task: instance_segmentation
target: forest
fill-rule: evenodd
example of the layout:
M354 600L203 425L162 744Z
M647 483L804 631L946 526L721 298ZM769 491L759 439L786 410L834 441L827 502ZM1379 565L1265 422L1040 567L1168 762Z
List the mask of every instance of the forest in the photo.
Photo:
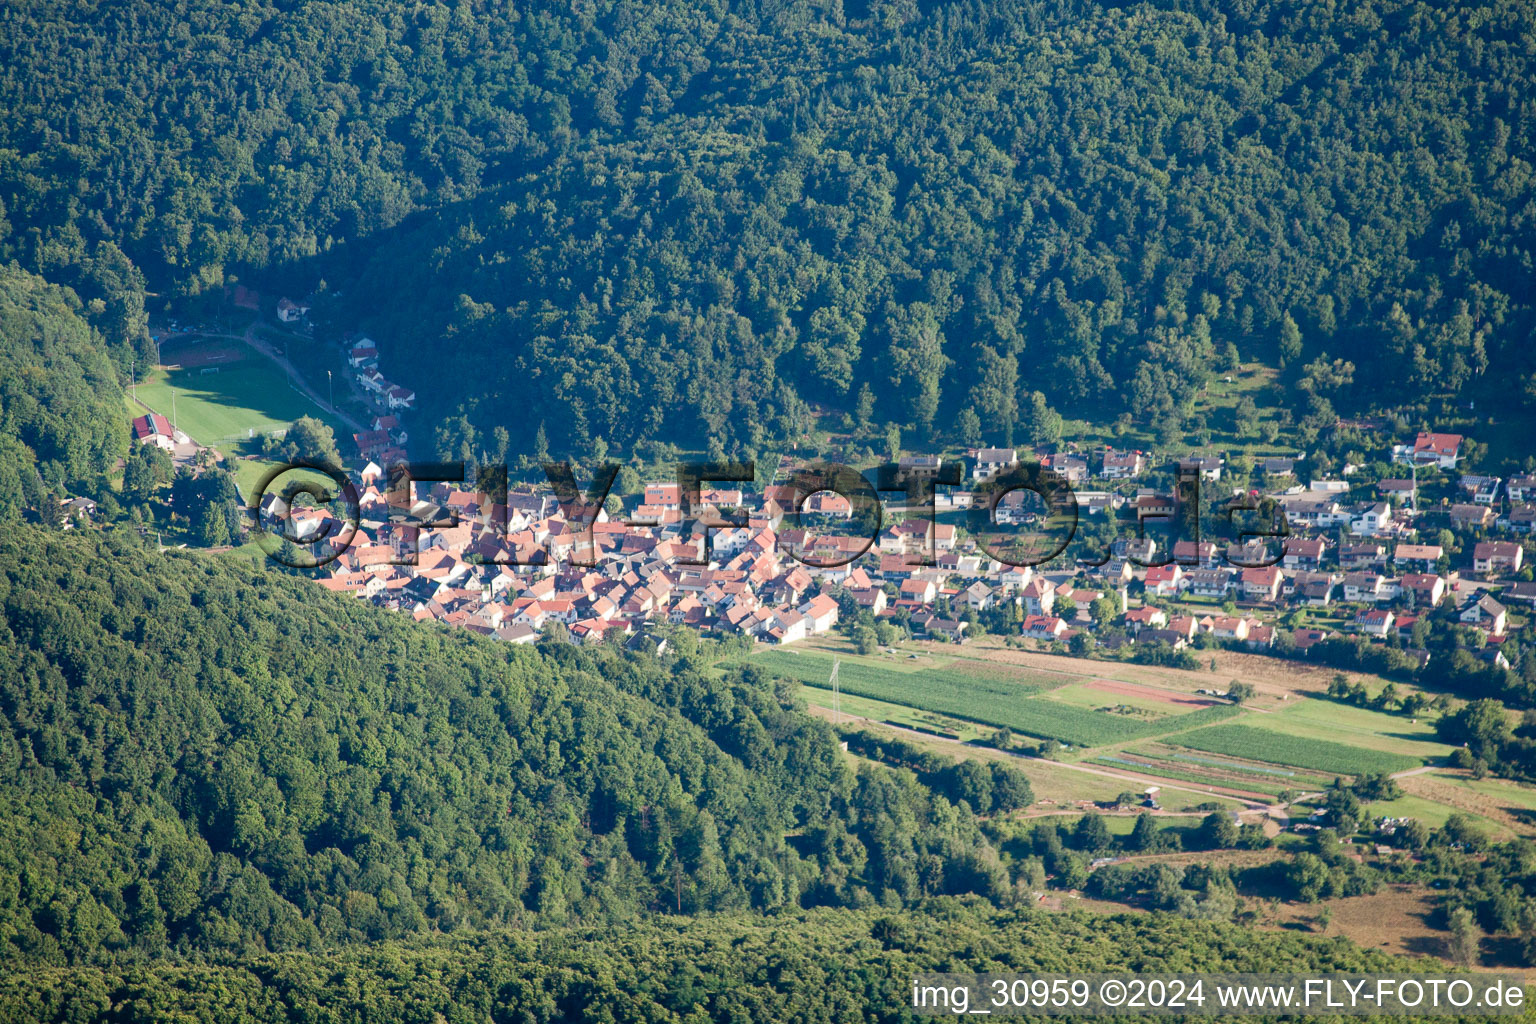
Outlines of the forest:
M1061 825L1007 814L1034 801L1024 774L997 762L953 761L890 738L843 732L857 760L843 756L831 726L804 714L791 685L751 667L713 670L707 643L681 630L663 657L552 643L520 648L398 617L238 559L147 548L130 529L64 534L18 524L0 542L0 644L11 670L0 682L0 956L21 968L0 981L0 1020L163 1019L172 1005L188 1020L313 1019L315 1013L418 1013L399 1019L555 1020L588 1003L659 1021L700 1011L714 1020L803 1011L807 1019L846 1019L849 1005L894 1020L902 971L1010 969L1372 967L1390 962L1343 941L1284 936L1257 945L1232 926L1252 891L1308 901L1375 891L1383 880L1450 883L1445 911L1514 936L1532 934L1530 843L1493 846L1462 824L1403 837L1429 858L1421 867L1361 868L1325 835L1294 857L1252 870L1088 870L1088 859L1110 853L1267 848L1262 831L1214 812L1194 827L1159 827L1145 814L1128 836L1112 837L1097 813ZM1168 913L1114 917L1041 914L1029 894L1049 883ZM1358 811L1369 778L1328 800L1342 816ZM1454 725L1475 738L1486 709L1471 704Z
M1009 444L1049 432L1056 412L1117 406L1170 439L1201 432L1191 404L1205 382L1241 357L1285 366L1284 400L1300 423L1332 424L1337 412L1449 394L1516 411L1532 402L1532 12L1528 4L1209 2L929 4L904 2L510 5L486 1L401 8L381 2L62 5L32 0L0 10L0 255L75 289L109 342L139 345L147 295L216 295L233 279L300 294L327 282L316 317L376 332L391 366L417 386L443 452L495 453L494 429L545 430L555 450L664 441L745 453L803 433L816 409L839 408L853 427L895 423L915 437L979 435Z
M648 1022L697 1021L908 1021L911 977L918 971L1119 971L1130 965L1141 971L1421 971L1424 966L1334 940L1281 933L1256 943L1242 928L1163 915L1097 916L997 910L978 902L945 897L924 901L914 917L878 909L788 912L764 918L716 917L680 924L661 920L603 932L570 929L391 942L310 954L262 954L238 963L159 964L143 968L108 966L49 972L50 979L70 982L52 993L39 993L30 978L0 976L0 1020L50 1024L84 1020L210 1022L221 1024L369 1020L538 1024L581 1019Z
M161 549L146 515L212 548L240 539L233 476L129 442L124 390L156 361L151 315L228 310L231 285L312 299L317 346L364 329L421 400L412 437L441 456L486 461L607 451L665 460L681 448L748 459L802 440L813 426L904 444L1055 442L1067 416L1150 426L1163 447L1203 433L1196 396L1241 360L1269 366L1288 434L1307 444L1353 412L1417 418L1435 401L1520 417L1536 409L1533 265L1536 14L1529 4L1160 0L1126 3L885 0L395 4L379 0L15 1L0 13L0 573L0 1020L792 1020L907 1019L902 986L917 969L1403 969L1344 940L1244 931L1240 891L1317 902L1403 881L1436 887L1448 922L1536 945L1536 846L1490 843L1460 820L1399 837L1421 859L1358 863L1326 832L1293 856L1241 871L1088 865L1102 853L1268 848L1268 838L1221 815L1114 836L1097 813L1068 826L1009 817L1035 799L1018 769L833 728L803 712L795 688L679 629L660 656L554 643L518 647L392 615L239 557ZM1536 659L1489 671L1444 632L1424 680L1473 700L1441 724L1465 767L1527 777L1536 770L1536 714L1514 724L1496 699L1529 704ZM1034 909L1046 881L1148 910L1109 917ZM94 498L103 528L63 528L61 497ZM1340 640L1315 655L1336 667L1368 668L1366 647ZM1361 814L1360 780L1326 795L1337 821ZM1260 430L1252 400L1233 415Z
M752 667L720 675L685 634L665 663L610 648L514 647L319 594L302 580L204 556L146 551L122 530L101 538L62 536L20 525L0 543L1 645L9 668L0 687L0 956L53 964L133 959L172 951L246 953L481 928L614 924L647 915L903 903L934 895L977 893L1005 906L1016 900L1012 879L975 815L1031 803L1029 784L1015 769L930 788L910 774L848 766L828 725L798 712L789 690Z
M97 492L117 459L128 454L128 434L119 372L99 334L85 320L86 313L75 294L12 266L0 268L0 522L15 520L24 508L47 508L44 495L56 495L71 485L86 484Z

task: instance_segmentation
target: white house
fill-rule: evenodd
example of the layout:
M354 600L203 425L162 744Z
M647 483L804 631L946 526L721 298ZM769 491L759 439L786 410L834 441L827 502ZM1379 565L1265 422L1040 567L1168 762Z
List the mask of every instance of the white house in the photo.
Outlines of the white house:
M1519 543L1504 541L1485 541L1477 544L1474 550L1474 571L1481 573L1518 572L1523 562L1523 548Z
M1454 469L1459 458L1459 447L1464 439L1462 435L1422 432L1418 434L1410 454L1410 460L1420 464L1431 464L1450 469Z
M1470 600L1459 612L1459 621L1486 629L1495 636L1503 635L1506 622L1506 608L1491 596L1483 595Z
M1355 631L1363 634L1384 637L1391 629L1395 621L1395 615L1388 610L1374 608L1365 610L1357 614L1353 622L1353 627Z
M1012 467L1018 463L1016 450L1009 448L983 448L976 451L973 477L978 482L983 482Z
M1058 617L1047 615L1030 615L1025 618L1022 629L1023 635L1035 639L1050 641L1057 639L1070 628L1065 621Z
M308 304L301 301L295 302L285 297L278 301L276 311L278 319L285 323L291 323L299 321L308 315L310 308Z
M1392 521L1390 506L1385 502L1364 502L1350 508L1350 533L1360 536L1375 536L1384 533Z
M139 443L147 443L166 450L173 450L175 443L173 428L165 417L157 413L150 413L134 419L132 425L135 438Z
M839 616L839 609L836 601L827 595L822 594L803 604L799 609L807 624L808 631L814 634L824 633L837 623Z
M1132 479L1138 477L1144 469L1144 459L1140 452L1132 451L1117 451L1108 448L1103 455L1100 475L1107 479Z

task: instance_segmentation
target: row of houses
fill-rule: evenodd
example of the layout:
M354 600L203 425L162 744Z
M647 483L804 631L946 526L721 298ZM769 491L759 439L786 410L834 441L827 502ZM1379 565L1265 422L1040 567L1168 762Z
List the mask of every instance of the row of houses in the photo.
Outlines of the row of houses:
M1072 486L1081 485L1094 475L1106 480L1130 480L1140 477L1149 467L1149 454L1138 450L1119 451L1107 448L1093 457L1098 461L1096 474L1088 456L1070 452L1052 453L1041 457L1040 464L1064 477ZM971 478L978 483L990 480L1019 464L1020 458L1017 449L983 447L969 450L965 453L972 466ZM1220 460L1211 460L1218 474Z
M378 368L378 350L376 341L365 336L355 336L345 340L347 360L353 371L359 387L388 409L404 410L414 408L417 396L413 390L394 383L384 377Z

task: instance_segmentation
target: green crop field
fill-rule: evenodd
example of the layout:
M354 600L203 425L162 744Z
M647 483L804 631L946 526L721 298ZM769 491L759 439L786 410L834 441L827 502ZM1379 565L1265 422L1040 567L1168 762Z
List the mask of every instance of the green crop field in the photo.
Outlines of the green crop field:
M884 687L895 681L913 685L923 684L966 688L1001 699L1011 699L1032 694L1080 677L1041 673L994 663L986 664L967 660L913 661L889 657L881 658L840 656L839 682L845 692L856 692L855 687ZM833 668L834 655L811 651L773 650L754 655L750 661L778 674L816 685L826 685ZM868 695L887 699L883 693Z
M1451 748L1438 740L1435 729L1428 717L1421 716L1416 721L1403 715L1357 707L1321 698L1296 700L1271 714L1253 716L1246 722L1256 728L1306 739L1317 739L1391 754L1406 755L1426 760L1450 755Z
M1376 772L1397 772L1417 767L1423 763L1423 758L1322 740L1283 734L1246 723L1260 716L1252 716L1243 723L1227 723L1164 739L1190 749L1345 775L1357 775Z
M990 725L1006 727L1020 733L1079 746L1095 746L1129 741L1159 733L1192 728L1238 713L1238 709L1226 705L1154 720L1080 708L1039 695L1039 681L1056 686L1065 678L992 665L984 676L952 664L911 670L894 662L889 668L866 660L844 660L838 673L842 692ZM778 674L825 689L832 667L833 657L821 653L774 651L752 656L750 662Z
M1016 731L1044 739L1056 739L1076 746L1093 747L1122 743L1166 732L1187 729L1223 719L1237 713L1237 708L1225 705L1158 719L1151 719L1083 708L1044 697L1034 697L1020 701L1012 707L998 708L978 707L968 715L1005 725Z

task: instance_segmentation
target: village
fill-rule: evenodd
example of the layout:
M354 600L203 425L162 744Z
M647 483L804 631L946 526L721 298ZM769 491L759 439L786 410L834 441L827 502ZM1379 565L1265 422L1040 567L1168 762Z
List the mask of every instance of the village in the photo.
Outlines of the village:
M908 454L895 467L906 477L927 479L932 505L887 522L873 539L854 526L850 501L830 490L804 496L782 482L761 488L703 490L691 515L677 482L659 480L595 513L562 504L551 489L520 486L504 500L445 482L406 497L389 490L386 470L408 460L405 415L415 407L415 393L382 375L375 341L351 332L340 338L340 359L371 418L351 438L361 469L355 532L338 507L288 508L275 493L262 496L261 518L288 520L279 531L325 563L318 584L408 614L523 644L553 631L578 642L656 643L653 625L667 623L770 645L791 645L853 619L894 624L912 638L957 644L986 631L1032 647L1110 654L1129 645L1172 650L1215 644L1262 652L1302 653L1333 636L1352 636L1394 648L1423 667L1429 611L1450 608L1452 621L1473 631L1480 659L1507 668L1500 648L1536 600L1536 586L1520 539L1536 532L1536 474L1500 478L1465 471L1462 435L1425 431L1380 453L1401 474L1364 480L1347 464L1338 477L1299 479L1305 459L1276 456L1230 467L1221 455L1113 449L1037 451L981 446L954 455ZM969 533L972 490L1033 461L1073 490L1079 544L1042 564L1020 565ZM1267 501L1277 524L1242 543L1179 537L1167 529L1180 515L1179 479L1195 480L1213 505L1247 510ZM134 419L134 438L189 462L199 445L158 412ZM997 501L990 523L1028 533L1044 518L1017 489ZM281 298L274 309L277 322L298 335L312 334L308 300ZM697 525L729 513L736 524L708 529L707 560ZM801 496L799 524L784 523Z
M390 414L353 439L367 462L358 479L358 526L355 536L332 507L287 508L275 494L263 499L263 519L286 518L283 532L326 561L318 585L410 614L519 644L554 631L578 642L639 642L663 622L773 645L794 644L853 617L892 622L916 639L960 643L986 629L1031 645L1083 654L1100 647L1220 645L1298 653L1335 635L1357 636L1427 661L1422 644L1429 611L1446 607L1479 638L1478 657L1503 666L1502 645L1536 595L1520 539L1536 522L1536 476L1501 480L1456 472L1462 437L1425 432L1390 455L1412 478L1382 480L1358 493L1346 480L1296 484L1289 460L1267 459L1261 472L1278 485L1265 494L1284 515L1289 537L1228 544L1180 539L1163 548L1150 527L1172 515L1178 505L1168 493L1136 484L1153 469L1141 452L1105 451L1092 469L1082 455L1046 455L1039 460L1078 490L1083 524L1118 515L1138 535L1113 539L1106 559L1060 557L1039 566L1013 566L990 556L954 517L969 495L939 496L935 514L910 516L885 525L874 540L831 527L852 514L847 500L827 490L811 496L801 510L829 525L823 530L782 527L795 491L772 483L757 496L739 489L705 490L699 497L706 518L734 511L741 525L710 528L707 564L695 522L685 521L683 494L675 482L653 482L625 508L617 503L573 523L551 490L512 489L503 502L441 482L403 502L387 488L384 466L403 455L404 433ZM962 456L967 483L984 482L1020 462L1015 449L978 448ZM1213 456L1178 460L1220 494L1224 461ZM1427 508L1417 480L1423 472L1455 492ZM1031 522L1033 515L1006 501L998 505L995 522ZM944 456L904 458L904 467L937 473Z

